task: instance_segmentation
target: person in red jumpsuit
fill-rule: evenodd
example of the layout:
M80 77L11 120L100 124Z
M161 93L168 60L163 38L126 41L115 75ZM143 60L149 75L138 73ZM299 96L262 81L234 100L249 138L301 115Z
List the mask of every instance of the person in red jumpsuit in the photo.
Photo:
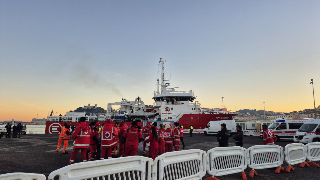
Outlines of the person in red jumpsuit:
M262 125L263 129L263 144L266 145L273 145L275 140L276 140L276 138L272 132L272 130L268 129L268 126L266 125Z
M147 122L146 126L145 127L144 126L142 130L143 132L143 138L145 139L149 136L151 132L151 128L152 122ZM145 155L146 151L146 143L144 140L143 145L143 152Z
M102 127L101 132L101 158L99 159L104 159L107 150L108 154L108 159L111 158L112 152L113 147L116 145L115 133L114 128L112 124L110 119L107 119L105 125Z
M86 153L87 155L87 148L91 147L90 146L90 139L91 135L90 134L91 130L89 126L85 123L86 119L85 117L81 117L79 120L79 123L76 128L72 135L73 138L75 139L74 144L73 150L71 155L70 160L68 164L73 164L76 156L79 150L81 150L81 156L83 161L86 162L87 160Z
M149 138L144 142L149 143L150 141L149 156L149 157L153 159L154 161L158 154L159 144L158 145L159 141L159 140L157 131L156 126L152 126L151 131L152 133L148 136Z
M175 126L174 129L174 145L175 151L179 151L180 149L179 145L180 143L180 127L178 122L175 122L174 125Z
M119 126L119 122L116 122L114 125L114 131L116 143L114 147L113 146L112 155L113 157L117 157L118 155L118 151L119 137L119 129L120 131Z
M90 124L91 130L90 147L90 155L89 160L92 161L94 160L94 156L96 155L97 151L97 147L99 136L97 127L99 123L93 122Z
M164 129L165 125L164 124L160 124L159 135L159 155L163 154L164 152L165 154L165 127Z
M119 137L120 142L119 147L119 156L124 156L125 154L124 155L125 151L125 141L124 134L127 132L128 128L128 127L125 122L121 122L120 124Z
M130 129L129 129L125 132L124 137L126 142L125 151L125 156L135 156L137 153L139 142L143 140L142 132L138 129L137 122L135 121L133 122L132 123Z
M172 126L170 123L169 126L165 131L165 152L172 152L173 146L173 137Z

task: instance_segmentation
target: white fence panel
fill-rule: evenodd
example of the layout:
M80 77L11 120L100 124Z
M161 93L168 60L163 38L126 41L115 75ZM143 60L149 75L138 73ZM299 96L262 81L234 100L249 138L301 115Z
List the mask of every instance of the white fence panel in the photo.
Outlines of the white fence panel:
M201 179L206 173L206 153L202 150L196 149L187 150L170 152L161 155L156 158L153 165L152 170L152 180L160 180L193 179Z
M246 150L245 148L244 148L236 146L232 147L217 147L212 149L207 152L207 173L213 176L220 176L237 173L243 172L247 167Z
M280 166L283 164L283 160L284 158L283 153L283 149L281 146L275 145L256 145L249 148L248 148L247 152L248 164L250 168L255 169L261 169L272 168Z
M285 147L285 159L288 164L291 165L299 164L305 162L306 158L306 151L304 145L300 143L290 143L292 144L287 144Z
M26 173L22 173L18 172L16 173L9 173L1 175L0 174L0 179L3 180L46 180L46 176L42 174Z
M320 161L320 142L312 142L314 143L309 143L306 145L307 153L307 159L310 161Z
M153 163L153 160L149 158L140 156L129 156L131 157L126 157L110 159L102 160L87 162L78 163L63 167L50 173L48 179L53 180L57 176L59 176L59 180L74 180L95 178L96 179L111 179L115 180L120 179L128 179L147 180L151 180L151 167Z

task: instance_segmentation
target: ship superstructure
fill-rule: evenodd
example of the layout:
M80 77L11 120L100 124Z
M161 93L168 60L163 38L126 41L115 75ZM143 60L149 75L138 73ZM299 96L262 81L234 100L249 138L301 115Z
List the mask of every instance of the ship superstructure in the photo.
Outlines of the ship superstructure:
M169 80L165 79L164 62L161 57L159 63L161 66L161 82L157 78L157 89L154 93L154 101L155 99L154 108L158 109L161 121L173 121L178 122L186 128L189 128L191 124L195 129L202 129L206 126L209 121L226 120L232 120L236 114L231 114L224 107L223 111L213 111L206 113L201 111L201 104L197 101L195 101L196 97L192 90L188 91L178 91L176 87L170 87Z
M164 61L160 58L159 64L161 64L161 84L157 78L157 91L154 92L154 96L153 98L155 102L154 105L155 108L159 109L160 115L160 119L163 120L177 121L185 114L200 114L201 112L200 104L196 101L193 104L193 102L196 98L193 91L192 90L188 91L181 91L175 90L179 87L170 87L170 85L169 81L165 79L164 68Z

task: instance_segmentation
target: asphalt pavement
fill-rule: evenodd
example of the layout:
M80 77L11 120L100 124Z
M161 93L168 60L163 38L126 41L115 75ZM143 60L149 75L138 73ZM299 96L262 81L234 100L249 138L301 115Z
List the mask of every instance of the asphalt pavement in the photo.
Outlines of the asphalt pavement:
M56 148L58 141L58 135L51 135L47 134L45 135L24 135L20 138L13 138L9 139L3 138L0 139L0 174L16 172L37 173L43 174L47 176L53 171L62 167L66 166L69 160L71 151L72 150L73 140L70 140L68 150L69 154L62 154L60 149L60 152L56 152ZM320 168L316 168L312 166L303 168L300 168L299 165L294 165L295 171L290 173L282 172L279 174L275 174L275 168L261 170L257 170L258 175L253 179L260 180L278 179L285 180L299 179L302 180L320 180ZM206 151L218 146L217 138L214 136L206 136L203 134L193 134L193 138L188 135L190 134L184 134L185 149L201 149ZM262 145L262 139L259 137L244 137L244 147L248 148L254 145ZM220 179L241 180L240 174L234 174L218 177ZM275 143L283 147L293 141L282 141L280 142ZM80 152L78 153L75 162L81 162ZM231 137L229 140L229 146L234 146L235 144ZM245 171L248 176L251 169L248 167ZM283 167L288 165L284 162ZM139 155L142 155L142 152L138 152ZM210 176L207 174L205 178ZM182 145L180 147L182 150Z

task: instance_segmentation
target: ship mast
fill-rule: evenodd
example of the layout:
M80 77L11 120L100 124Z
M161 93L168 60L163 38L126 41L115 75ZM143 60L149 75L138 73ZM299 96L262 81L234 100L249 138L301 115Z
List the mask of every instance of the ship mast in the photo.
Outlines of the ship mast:
M165 86L164 71L164 61L162 59L161 57L159 63L162 63L161 74L161 93L163 93L163 89Z

